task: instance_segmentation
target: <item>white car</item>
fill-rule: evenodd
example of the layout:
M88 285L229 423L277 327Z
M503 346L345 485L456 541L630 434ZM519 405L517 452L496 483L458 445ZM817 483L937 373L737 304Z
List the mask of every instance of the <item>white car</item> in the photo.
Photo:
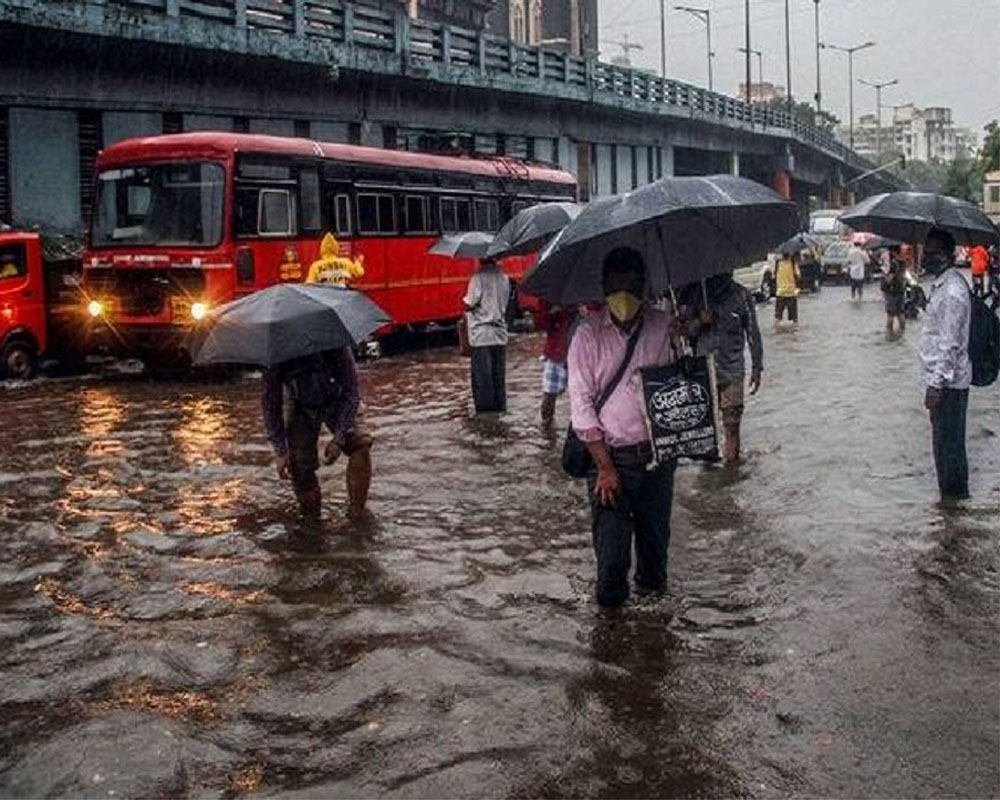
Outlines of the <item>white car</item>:
M774 296L776 287L774 275L774 258L770 256L767 260L756 262L752 265L735 270L733 276L735 281L750 291L758 302L765 302Z

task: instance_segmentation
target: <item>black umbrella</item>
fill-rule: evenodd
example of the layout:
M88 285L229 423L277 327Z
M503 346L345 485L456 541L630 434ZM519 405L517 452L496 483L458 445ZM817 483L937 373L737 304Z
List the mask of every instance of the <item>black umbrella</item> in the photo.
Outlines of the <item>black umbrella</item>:
M901 246L903 243L897 240L882 236L874 235L862 244L862 249L869 251L884 249Z
M563 306L602 299L602 260L614 247L627 246L638 250L647 264L647 295L651 298L659 297L671 286L678 287L763 259L775 244L794 234L799 224L796 207L767 187L738 176L722 175L701 177L664 178L624 195L606 198L593 202L543 250L538 264L526 274L521 286L524 291Z
M500 258L516 255L523 255L535 252L545 245L549 240L577 217L583 209L582 205L571 202L551 202L538 204L524 209L513 216L500 230L489 247L486 254L488 258Z
M494 238L492 234L476 231L448 234L441 237L429 248L428 253L453 258L473 258L480 259L485 257L488 247Z
M320 284L279 284L218 307L189 338L187 348L195 364L237 363L267 366L307 355L358 344L392 319L363 294L355 290Z
M996 244L999 239L997 229L981 210L971 203L939 194L915 192L893 192L876 195L861 202L841 214L840 220L854 230L865 231L901 241L915 244L922 243L931 229L942 228L954 236L958 245L967 246Z
M794 255L799 253L803 250L814 248L819 245L818 240L806 233L801 232L779 244L774 251L782 255Z

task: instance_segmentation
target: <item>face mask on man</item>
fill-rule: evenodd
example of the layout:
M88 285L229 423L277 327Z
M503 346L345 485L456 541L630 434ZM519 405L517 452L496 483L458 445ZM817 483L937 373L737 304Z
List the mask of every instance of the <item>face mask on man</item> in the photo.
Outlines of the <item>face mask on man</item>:
M611 293L605 297L609 312L614 319L621 324L625 324L633 320L639 312L642 304L641 300L629 291L622 290Z
M925 252L921 259L921 265L924 270L934 275L938 275L945 271L949 266L949 261L946 255L940 252Z

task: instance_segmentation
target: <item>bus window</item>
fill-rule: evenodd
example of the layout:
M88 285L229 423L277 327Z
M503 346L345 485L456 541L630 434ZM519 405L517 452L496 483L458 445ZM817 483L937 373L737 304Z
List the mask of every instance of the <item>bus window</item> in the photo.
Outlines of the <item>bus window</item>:
M317 234L321 231L322 222L319 175L317 168L304 168L299 171L300 217L300 228L304 234Z
M440 200L441 229L443 233L452 233L468 231L472 230L471 223L470 202L465 199L445 197Z
M258 234L264 236L289 236L295 234L294 223L293 198L289 190L279 189L261 189L259 195L258 218Z
M414 195L408 195L405 199L405 233L426 233L431 232L433 228L430 214L429 201L427 197Z
M384 194L359 194L357 198L357 211L358 229L360 233L371 234L382 234L395 232L394 199L392 195Z
M350 236L351 232L351 220L349 196L345 194L340 194L335 196L335 229L338 236Z
M500 228L499 219L499 206L498 201L490 199L477 199L474 204L475 208L475 229L479 231L490 232L496 232Z

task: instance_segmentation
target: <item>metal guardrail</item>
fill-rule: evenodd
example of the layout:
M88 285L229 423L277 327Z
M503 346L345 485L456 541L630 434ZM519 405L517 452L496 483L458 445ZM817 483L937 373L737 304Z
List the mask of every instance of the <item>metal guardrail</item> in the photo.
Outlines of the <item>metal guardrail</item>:
M385 12L343 0L83 0L89 8L139 12L144 17L159 14L182 23L194 19L226 26L256 40L272 35L310 46L328 47L332 55L346 53L344 67L398 58L397 69L402 74L419 75L450 68L466 69L495 84L514 80L520 90L534 83L540 93L556 94L561 91L598 102L628 101L651 113L674 111L707 121L765 132L785 132L863 172L875 166L836 140L828 130L810 124L785 111L752 105L738 99L644 72L544 48L528 47L488 34L451 26L409 19L404 13ZM31 4L25 0L13 0L13 6Z

